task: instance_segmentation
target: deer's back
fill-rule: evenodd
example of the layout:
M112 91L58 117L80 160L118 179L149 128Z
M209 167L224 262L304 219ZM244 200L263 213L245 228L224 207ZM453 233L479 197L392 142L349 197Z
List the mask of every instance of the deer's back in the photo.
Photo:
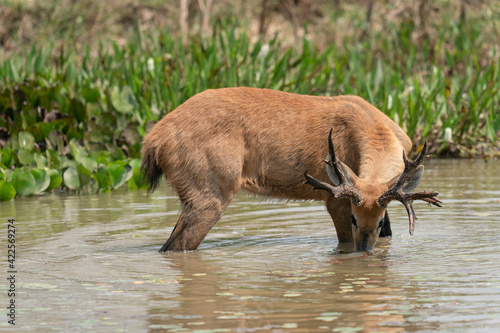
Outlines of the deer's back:
M327 141L329 130L333 127L333 139L338 157L358 173L367 149L398 150L400 146L408 151L411 147L411 142L404 132L384 114L361 98L353 96L324 97L300 95L264 89L248 88L227 88L206 91L194 96L162 119L144 139L144 146L154 147L158 164L167 178L174 182L178 179L187 182L189 178L208 177L214 182L221 178L238 178L240 187L262 194L295 199L324 199L324 194L303 185L303 173L308 169L310 174L318 175L318 179L327 181L323 160L328 150ZM192 180L199 184L202 180Z

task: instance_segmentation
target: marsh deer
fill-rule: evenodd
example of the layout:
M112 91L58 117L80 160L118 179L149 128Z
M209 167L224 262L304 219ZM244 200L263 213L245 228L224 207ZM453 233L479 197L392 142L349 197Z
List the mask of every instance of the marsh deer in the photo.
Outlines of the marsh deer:
M391 231L386 206L392 200L400 200L408 211L411 235L414 228L415 215L412 206L413 200L423 200L439 207L438 192L411 192L418 186L423 174L422 162L428 157L426 144L414 162L409 161L405 156L413 144L401 128L387 116L360 97L352 96L324 97L300 95L271 90L241 87L208 90L192 97L157 123L143 140L142 155L142 171L150 186L148 195L156 189L163 174L180 198L180 215L171 235L160 251L195 250L219 219L235 194L242 189L261 195L291 200L323 200L335 226L340 243L354 242L357 251L372 251L379 236L390 236Z

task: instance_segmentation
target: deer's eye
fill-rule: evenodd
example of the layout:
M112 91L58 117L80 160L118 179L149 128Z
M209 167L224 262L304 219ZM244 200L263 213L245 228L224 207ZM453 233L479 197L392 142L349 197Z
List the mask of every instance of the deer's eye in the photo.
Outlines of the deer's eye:
M358 228L357 222L356 218L352 215L351 216L351 221L353 225L357 228Z
M379 221L377 229L378 228L379 229L384 225L385 221L385 219L383 218Z

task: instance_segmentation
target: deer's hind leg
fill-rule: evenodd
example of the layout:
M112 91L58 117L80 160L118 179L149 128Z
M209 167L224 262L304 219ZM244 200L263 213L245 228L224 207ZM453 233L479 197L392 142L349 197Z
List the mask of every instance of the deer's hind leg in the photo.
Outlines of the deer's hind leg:
M197 249L200 244L214 225L219 221L230 202L239 189L239 177L228 177L226 175L225 179L216 182L207 177L205 182L200 185L178 186L172 185L177 191L179 195L181 205L179 218L169 238L159 251L161 252L170 251L185 251Z
M161 252L170 251L180 251L193 250L197 249L212 227L219 221L231 198L217 198L216 196L208 197L202 198L197 198L194 200L181 200L180 214L177 223L172 232L169 238L159 251Z
M236 147L237 149L222 149L222 147L235 147L232 136L228 135L214 137L210 136L205 138L201 136L197 138L196 145L192 141L178 142L175 148L162 153L165 177L170 180L171 186L178 193L181 205L178 221L166 243L161 248L159 252L195 250L200 244L214 225L219 221L230 202L241 186L241 179L243 167L243 158L240 152L245 151L244 147Z

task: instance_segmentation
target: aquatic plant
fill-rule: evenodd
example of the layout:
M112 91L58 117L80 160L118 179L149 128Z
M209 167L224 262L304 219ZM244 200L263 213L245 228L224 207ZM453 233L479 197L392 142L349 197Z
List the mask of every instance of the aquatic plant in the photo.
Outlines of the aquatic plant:
M363 97L394 119L408 134L419 148L426 138L436 153L463 156L498 154L500 85L499 59L493 50L485 58L481 25L476 21L462 24L452 21L435 27L436 37L417 43L411 41L415 26L410 22L395 23L392 30L355 41L345 40L342 45L319 46L305 37L298 47L283 47L280 35L270 40L251 43L247 33L231 21L223 20L217 24L211 37L192 36L185 46L170 32L157 30L146 36L138 32L134 40L121 47L114 43L109 47L102 45L94 55L87 46L58 49L51 45L38 48L34 45L21 57L11 56L0 65L0 199L7 200L12 197L12 186L18 196L42 193L61 186L76 191L108 191L126 184L131 188L144 188L139 172L141 139L153 123L195 94L206 89L223 87L246 86L275 89L304 94L325 95L353 94Z

